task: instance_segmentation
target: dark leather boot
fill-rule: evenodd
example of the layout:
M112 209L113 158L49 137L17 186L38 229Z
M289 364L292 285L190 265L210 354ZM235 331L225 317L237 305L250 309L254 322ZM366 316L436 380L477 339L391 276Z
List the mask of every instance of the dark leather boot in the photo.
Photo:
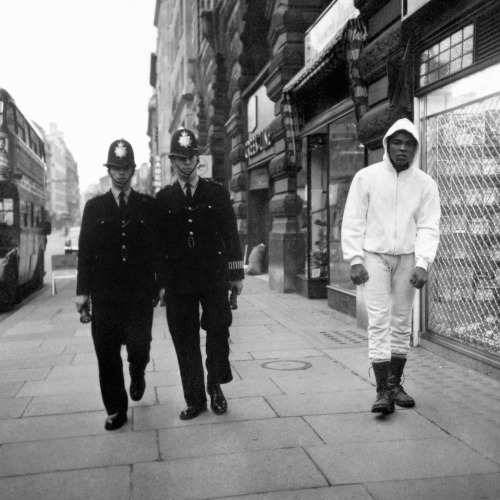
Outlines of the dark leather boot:
M383 361L385 362L372 363L373 370L375 375L377 386L377 397L372 407L371 412L376 413L382 413L386 415L392 413L394 410L394 403L392 400L388 385L388 381L390 373L391 361Z
M401 384L401 380L406 362L406 357L391 357L391 364L389 382L389 387L391 394L391 396L395 404L402 407L413 407L415 403L414 399L406 393Z

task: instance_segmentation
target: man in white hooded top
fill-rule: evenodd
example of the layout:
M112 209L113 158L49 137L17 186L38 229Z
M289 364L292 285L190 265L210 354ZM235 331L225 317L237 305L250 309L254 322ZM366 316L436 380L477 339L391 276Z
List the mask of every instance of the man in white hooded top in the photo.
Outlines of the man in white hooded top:
M412 407L416 402L402 389L401 380L410 345L411 313L416 289L422 288L427 281L427 273L435 257L439 241L440 201L436 182L417 167L419 147L415 126L407 119L399 119L391 126L383 139L384 153L382 161L362 169L354 176L347 199L342 226L342 244L344 259L350 262L351 270L350 277L354 284L361 286L368 314L369 357L372 363L377 385L377 397L372 407L372 412L387 414L394 411L394 404L405 407Z

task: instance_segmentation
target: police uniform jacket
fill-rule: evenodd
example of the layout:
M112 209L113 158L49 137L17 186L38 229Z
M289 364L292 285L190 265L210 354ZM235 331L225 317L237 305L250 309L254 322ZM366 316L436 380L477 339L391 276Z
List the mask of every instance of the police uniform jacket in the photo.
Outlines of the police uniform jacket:
M161 285L165 287L166 293L194 293L218 288L228 289L230 281L244 279L243 262L235 215L227 188L213 181L200 178L190 204L179 183L164 188L156 194L161 220L161 233L163 265L161 267Z
M156 234L157 226L157 212L154 198L131 190L125 211L121 214L111 191L88 201L84 210L79 241L77 295L90 295L93 300L111 303L119 303L142 300L147 301L153 300L158 290L156 275L159 254Z

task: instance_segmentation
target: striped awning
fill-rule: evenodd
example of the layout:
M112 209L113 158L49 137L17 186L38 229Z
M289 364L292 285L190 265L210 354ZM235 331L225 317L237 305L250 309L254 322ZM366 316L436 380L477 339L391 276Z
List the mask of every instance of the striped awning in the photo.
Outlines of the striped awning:
M339 59L344 59L345 54L343 41L345 32L349 25L350 19L343 26L321 51L313 61L302 68L284 87L283 92L294 92L298 91L318 75L323 74L325 69L329 66L333 66L333 69L338 66Z
M285 131L285 146L291 162L295 163L297 159L296 142L299 130L297 106L297 100L301 100L297 92L309 85L313 85L317 77L324 78L338 67L339 61L346 64L351 91L351 97L355 105L357 119L367 110L367 93L359 75L357 64L361 50L367 37L366 30L361 20L357 17L349 19L343 27L321 52L312 64L306 66L293 77L284 87L281 108L282 123Z

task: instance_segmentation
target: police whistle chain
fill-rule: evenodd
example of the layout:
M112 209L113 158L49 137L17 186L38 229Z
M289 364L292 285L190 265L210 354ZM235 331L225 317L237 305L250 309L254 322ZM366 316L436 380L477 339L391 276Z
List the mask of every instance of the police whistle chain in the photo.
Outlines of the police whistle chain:
M237 288L236 286L233 286L231 290L229 298L230 307L233 311L234 310L238 308L237 301L237 297L238 293Z

